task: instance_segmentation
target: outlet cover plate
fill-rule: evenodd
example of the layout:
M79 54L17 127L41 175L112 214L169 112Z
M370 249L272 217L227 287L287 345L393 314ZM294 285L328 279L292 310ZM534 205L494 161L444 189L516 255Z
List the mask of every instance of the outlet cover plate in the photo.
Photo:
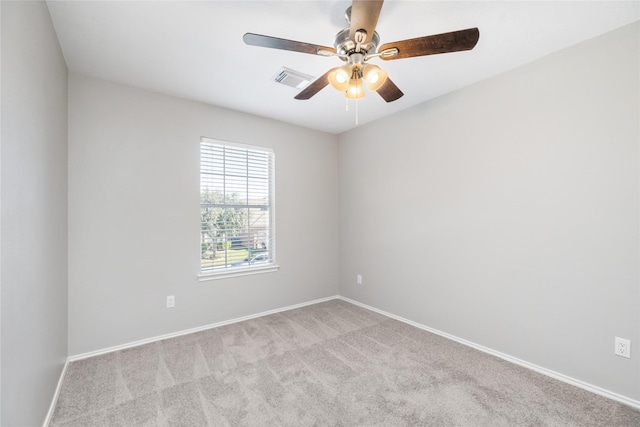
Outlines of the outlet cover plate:
M630 358L630 340L617 337L615 337L615 343L614 354L620 356L627 358Z
M169 308L174 308L175 306L175 298L172 294L171 296L167 296L166 303L166 307Z

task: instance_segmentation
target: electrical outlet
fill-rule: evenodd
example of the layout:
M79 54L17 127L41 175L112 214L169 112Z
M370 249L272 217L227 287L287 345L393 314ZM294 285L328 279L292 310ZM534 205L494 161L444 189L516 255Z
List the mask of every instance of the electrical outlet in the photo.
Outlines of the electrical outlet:
M615 337L615 343L614 354L620 356L628 358L630 358L630 340L625 339L621 338Z
M358 285L362 285L362 275L358 274L357 277L357 283Z
M167 296L166 303L166 307L169 308L174 308L175 306L175 296L171 295L169 296Z

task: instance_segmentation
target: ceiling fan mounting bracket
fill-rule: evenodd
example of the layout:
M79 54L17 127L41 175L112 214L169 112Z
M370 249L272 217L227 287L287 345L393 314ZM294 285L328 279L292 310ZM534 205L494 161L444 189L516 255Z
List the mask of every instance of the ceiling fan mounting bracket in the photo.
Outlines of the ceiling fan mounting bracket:
M346 9L344 17L347 23L347 25L350 25L351 21L351 18L352 6L350 6Z

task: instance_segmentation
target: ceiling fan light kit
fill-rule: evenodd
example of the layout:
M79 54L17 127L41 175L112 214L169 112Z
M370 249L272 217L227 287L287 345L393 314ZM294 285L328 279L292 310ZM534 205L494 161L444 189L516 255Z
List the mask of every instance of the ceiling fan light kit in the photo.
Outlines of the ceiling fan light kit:
M337 57L347 63L343 66L332 68L297 94L294 99L303 100L309 99L329 84L350 99L364 98L363 80L367 82L367 90L376 92L387 102L393 102L405 94L393 83L384 70L377 66L366 62L374 57L389 60L468 50L473 49L479 40L479 30L475 28L399 41L382 45L379 52L375 52L381 39L375 29L384 0L353 0L352 6L347 9L345 16L349 26L338 33L334 39L334 48L252 33L246 33L243 37L244 42L248 45L278 49L330 57Z
M353 53L346 58L348 64L341 67L337 67L330 70L328 76L328 80L332 87L341 92L345 93L347 98L361 98L365 96L362 82L362 78L366 81L368 91L376 91L387 81L387 73L378 66L369 64L364 64L367 58L363 53Z

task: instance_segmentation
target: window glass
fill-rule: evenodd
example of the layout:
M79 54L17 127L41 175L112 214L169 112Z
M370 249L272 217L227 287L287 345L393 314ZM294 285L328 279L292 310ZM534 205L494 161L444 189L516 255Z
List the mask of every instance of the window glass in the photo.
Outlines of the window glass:
M205 138L201 139L200 195L201 235L201 274L214 274L275 265L275 248L273 190L274 153L271 149L226 142Z

